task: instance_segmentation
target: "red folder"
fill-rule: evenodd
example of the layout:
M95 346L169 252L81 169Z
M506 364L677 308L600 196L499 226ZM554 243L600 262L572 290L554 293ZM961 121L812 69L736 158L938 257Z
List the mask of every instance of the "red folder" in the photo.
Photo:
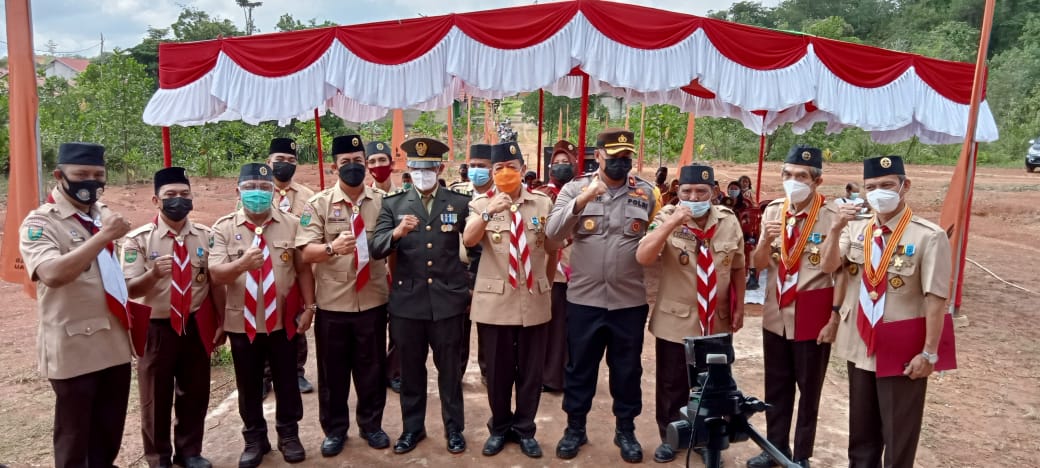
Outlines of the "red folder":
M127 300L127 309L130 320L130 336L135 353L138 357L143 356L147 339L151 312L151 307L146 305Z
M817 341L820 332L828 322L832 313L833 294L834 290L832 287L805 291L798 290L795 302L795 341Z
M207 354L211 354L215 348L214 339L215 339L217 330L220 326L218 314L211 297L208 293L206 298L195 313L194 317L201 340Z
M285 298L283 312L283 326L285 329L289 340L293 339L297 332L297 327L296 318L301 313L304 305L298 284L294 284Z
M881 377L902 376L906 365L923 350L926 333L926 321L925 317L891 322L878 323L875 328L877 346L876 357L876 376ZM944 313L943 328L938 348L939 359L934 367L934 371L942 371L957 368L955 344L955 339L951 314Z

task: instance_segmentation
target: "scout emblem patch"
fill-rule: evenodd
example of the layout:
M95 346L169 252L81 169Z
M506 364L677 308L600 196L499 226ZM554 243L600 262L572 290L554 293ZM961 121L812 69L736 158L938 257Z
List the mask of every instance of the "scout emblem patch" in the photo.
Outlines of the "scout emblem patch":
M689 254L684 250L679 254L678 259L679 263L684 266L688 265L690 260L689 259Z
M206 275L202 272L201 272L197 274L195 280L197 281L195 282L201 283L205 281L206 279Z
M494 243L500 243L502 239L502 237L500 233L496 232L492 234L491 238Z
M905 283L903 279L897 276L892 278L889 282L893 289L898 289L902 287Z
M34 241L38 240L42 238L43 232L43 227L37 226L27 226L27 236L29 240Z
M817 253L811 253L808 258L811 264L815 266L820 264L821 258L819 254Z
M858 274L858 265L854 264L850 264L848 267L848 271L850 275L854 275Z
M595 229L596 225L596 221L590 218L584 221L583 224L584 229L590 231Z
M290 260L290 255L288 251L283 251L281 255L280 254L280 258L283 262L284 263L288 263Z
M125 250L124 253L124 263L133 263L137 260L138 256L138 250Z

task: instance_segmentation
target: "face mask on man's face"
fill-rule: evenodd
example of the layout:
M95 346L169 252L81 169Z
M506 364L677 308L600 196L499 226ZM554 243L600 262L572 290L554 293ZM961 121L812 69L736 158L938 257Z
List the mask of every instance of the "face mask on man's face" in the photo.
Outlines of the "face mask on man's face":
M414 186L419 190L424 192L432 190L438 183L437 178L438 174L436 170L428 169L412 169L411 175Z

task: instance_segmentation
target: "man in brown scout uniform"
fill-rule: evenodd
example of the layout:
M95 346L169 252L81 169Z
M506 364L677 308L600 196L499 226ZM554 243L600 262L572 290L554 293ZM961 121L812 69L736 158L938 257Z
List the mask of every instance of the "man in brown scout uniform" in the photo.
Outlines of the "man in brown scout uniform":
M273 138L270 143L267 165L271 167L276 191L273 201L283 213L290 213L297 217L301 216L307 202L314 194L313 190L293 180L295 172L298 166L297 155L297 147L295 141L289 138ZM300 338L296 341L298 386L301 393L313 393L313 386L305 377L305 367L308 351L308 345L305 333L300 333ZM264 386L264 399L271 388L271 375L269 363L265 365Z
M201 456L205 417L209 402L210 378L209 352L214 338L213 322L201 323L197 313L205 302L209 319L224 306L224 288L210 288L208 264L212 235L208 226L192 222L188 217L193 208L193 193L183 167L169 167L156 172L154 179L155 194L151 202L160 211L153 220L129 233L123 243L123 268L129 295L152 309L145 352L138 362L138 378L141 406L141 429L146 462L153 467L170 467L172 462L191 468L210 467L210 462ZM171 410L176 412L173 446L170 440Z
M563 407L568 415L568 426L557 447L557 456L563 459L574 458L587 439L585 427L599 376L599 366L606 350L616 427L614 443L619 447L623 461L636 463L642 461L642 449L634 434L634 419L642 411L641 378L642 370L640 358L648 310L644 280L644 269L634 258L638 244L658 209L658 196L652 183L629 175L635 146L633 132L609 128L598 135L595 154L600 170L569 183L560 191L549 220L547 235L558 243L573 235L573 257L581 260L573 262L573 271L568 288L567 328L569 361L566 369Z
M481 245L482 253L469 317L478 324L479 345L487 361L487 389L492 415L488 425L490 436L483 448L483 454L490 456L500 452L511 432L519 438L522 452L532 458L542 457L542 451L534 437L536 430L535 419L540 398L550 307L551 286L547 274L555 264L556 244L545 239L544 228L553 203L542 193L525 190L520 178L525 166L517 143L511 142L493 145L491 157L496 190L478 196L470 203L464 242L469 247ZM512 410L512 397L514 384L516 388L516 411Z
M940 359L939 346L944 327L944 305L948 296L951 267L950 245L946 233L938 226L913 214L905 199L912 183L906 176L902 158L897 155L865 159L863 189L875 216L862 216L860 205L850 203L839 206L840 213L824 249L824 268L847 276L835 349L837 354L848 361L850 428L848 454L851 467L913 467L920 434L928 379ZM883 333L882 329L895 330L923 320L923 331L904 333L900 340L908 348L919 342L921 348L910 349L907 356L897 356L893 375L882 375L882 364L891 364L890 348L900 346L893 333Z
M125 285L112 244L130 231L130 222L97 201L107 182L103 146L87 143L65 143L60 146L53 176L57 183L46 203L29 213L19 230L20 250L28 275L36 284L40 318L37 345L40 370L50 382L56 396L53 435L54 466L112 466L120 449L126 414L130 384L131 343L127 332L129 320L125 311L109 306L111 299L127 300Z
M675 449L664 442L667 425L681 418L680 410L690 401L684 337L736 332L743 326L744 288L743 274L745 265L742 231L731 208L711 205L714 171L710 166L692 165L681 168L679 178L679 205L663 207L650 226L650 233L641 240L636 254L638 262L647 267L658 265L661 269L659 292L649 324L649 330L656 338L656 418L662 443L654 452L654 461L664 463L675 460Z
M566 309L567 285L571 271L570 257L572 238L566 238L557 252L557 259L554 273L552 273L553 285L551 296L551 315L546 343L545 362L543 373L543 392L562 392L567 354L566 333ZM577 160L577 149L573 144L565 140L560 140L554 146L549 169L550 183L535 189L548 195L554 203L562 187L574 179Z
M369 244L382 205L383 191L365 185L365 152L359 135L346 135L333 139L334 165L340 178L336 184L312 197L302 214L295 244L308 264L314 264L317 310L315 323L319 392L319 420L326 436L321 447L323 457L335 456L343 450L349 426L349 395L352 376L357 394L356 416L360 434L372 448L381 449L389 447L389 439L381 426L386 397L384 385L388 291L386 261L371 259Z
M836 323L831 316L834 283L831 274L822 269L820 247L836 217L835 205L826 203L818 188L822 182L822 153L818 148L795 146L786 156L781 174L786 197L772 202L764 209L760 241L753 252L753 265L759 269L768 268L767 294L763 308L763 341L765 376L765 399L771 406L766 413L768 440L801 466L807 467L813 451L820 397ZM746 463L749 468L760 468L778 465L763 451ZM799 395L797 420L795 424L793 458L789 443L796 387Z
M484 144L475 144L470 146L470 162L467 168L467 179L455 182L450 188L457 192L470 195L473 199L492 190L495 186L491 173L492 145ZM482 245L478 244L471 247L464 247L460 253L462 260L466 264L471 286L471 291L475 284L482 252ZM468 365L472 326L472 320L468 317L465 326L462 347L462 371L464 375ZM480 336L478 332L478 364L482 381L486 386L487 363L484 350L480 345Z
M238 187L242 208L217 220L213 228L214 244L210 253L210 275L214 286L227 285L227 301L223 326L230 342L239 396L239 412L244 424L245 448L239 460L240 468L257 467L271 448L267 435L267 424L263 414L262 388L264 361L270 361L276 399L276 423L278 447L287 463L299 463L307 457L298 437L298 423L303 413L301 397L296 382L295 337L289 338L287 327L298 335L308 330L314 311L314 280L311 268L296 252L295 241L299 219L292 215L273 208L274 185L270 168L264 164L248 163L241 168ZM304 310L297 327L295 320L302 304Z
M444 169L443 159L449 148L444 143L428 138L414 138L404 142L400 148L406 152L415 187L384 198L381 211L370 244L372 258L379 260L395 254L389 309L391 334L400 351L402 367L402 388L400 393L403 423L403 433L394 446L394 452L400 454L410 452L426 437L425 424L427 392L427 358L431 348L438 375L438 387L448 451L455 454L465 451L464 416L461 377L461 342L466 310L470 302L469 282L459 253L470 197L439 187L437 179Z

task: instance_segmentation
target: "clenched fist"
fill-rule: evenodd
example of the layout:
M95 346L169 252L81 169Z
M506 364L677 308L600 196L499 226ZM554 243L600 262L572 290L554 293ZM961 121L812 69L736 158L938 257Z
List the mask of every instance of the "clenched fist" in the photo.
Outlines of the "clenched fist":
M356 245L356 239L351 230L344 230L331 242L332 250L338 255L346 255L351 254L354 252Z
M398 226L394 229L393 236L394 239L400 239L415 229L419 223L419 219L413 215L403 215L400 220Z
M157 278L163 278L168 276L172 273L173 257L170 255L164 255L156 259L151 273Z
M246 271L250 271L260 269L263 264L263 254L261 250L255 246L252 246L244 253L240 260L241 264Z
M100 234L110 241L114 241L120 239L130 231L132 225L123 216L118 213L111 213L102 220L102 225L98 234Z

